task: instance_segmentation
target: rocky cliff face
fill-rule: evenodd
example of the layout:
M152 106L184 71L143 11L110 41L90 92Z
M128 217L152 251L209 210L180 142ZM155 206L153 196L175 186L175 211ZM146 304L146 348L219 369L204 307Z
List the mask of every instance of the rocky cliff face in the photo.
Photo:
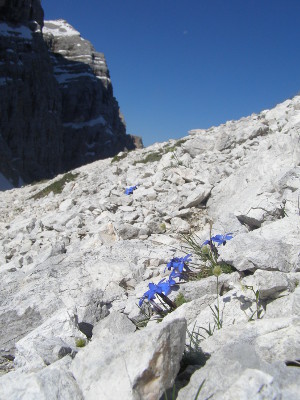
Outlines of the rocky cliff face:
M62 105L59 87L53 75L53 69L51 65L47 48L43 40L41 28L43 21L43 12L39 1L20 1L15 3L8 1L0 7L0 94L1 98L0 109L0 131L2 144L1 149L1 173L9 179L14 186L18 186L23 181L27 182L44 177L50 177L62 169L63 144L61 115L62 111ZM31 18L37 18L38 22L33 22Z
M63 19L56 21L45 21L43 34L51 52L51 59L55 77L59 85L62 96L63 111L62 115L64 146L63 164L68 169L74 168L85 163L116 154L125 147L129 150L135 148L132 136L126 136L126 128L123 120L120 115L118 103L114 97L111 81L105 59L103 54L96 52L90 42L81 38L79 33Z
M0 1L0 95L2 100L0 106L1 161L0 165L2 177L3 189L40 179L52 177L58 173L92 161L114 155L121 150L135 148L134 136L126 135L125 123L120 116L118 104L113 95L111 82L103 54L95 52L91 44L80 37L79 33L64 21L51 21L47 23L42 34L43 18L43 11L39 0L31 1Z
M30 21L36 21L41 27L43 24L44 13L43 11L40 0L0 0L0 12L1 20L8 21L14 23L27 23Z
M258 114L206 130L196 130L182 140L159 144L80 167L71 174L57 177L52 181L0 193L0 373L10 371L0 378L0 399L30 398L34 391L37 398L108 399L158 399L175 382L179 390L178 399L195 399L202 383L201 398L226 399L298 399L300 376L299 362L300 342L300 234L299 200L300 192L300 96ZM157 324L153 314L145 329L145 315L138 305L149 284L168 279L167 263L174 257L181 257L192 252L193 280L175 278L177 282L168 296L172 300L186 300ZM208 276L213 266L205 256L209 251L207 245L202 254L201 245L211 236L229 234L234 238L216 247L224 272L218 277ZM199 250L188 247L181 234L192 234ZM216 320L212 312L219 306L222 327L216 327ZM138 185L131 195L124 194L125 186ZM189 332L194 332L194 342L199 345L191 349ZM184 349L186 350L179 375L177 375ZM138 332L133 321L140 322Z

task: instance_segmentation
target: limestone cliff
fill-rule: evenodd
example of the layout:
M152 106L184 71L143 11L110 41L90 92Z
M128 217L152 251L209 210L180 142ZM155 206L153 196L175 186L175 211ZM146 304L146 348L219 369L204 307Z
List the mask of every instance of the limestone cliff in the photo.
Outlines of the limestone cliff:
M8 1L0 0L0 143L0 158L1 190L45 178L50 178L59 173L99 159L114 155L122 150L136 148L134 136L126 135L126 125L120 116L118 103L114 97L108 70L103 53L96 53L90 42L82 39L77 31L63 20L46 22L44 29L43 11L39 0Z
M63 111L62 115L64 146L63 164L66 168L70 169L95 160L111 156L124 149L133 149L135 145L132 137L126 134L125 124L119 113L119 106L113 94L113 90L109 73L103 53L96 52L90 42L83 39L77 31L64 20L57 20L53 21L46 21L43 31L44 37L51 51L50 55L55 77L59 85L62 97Z

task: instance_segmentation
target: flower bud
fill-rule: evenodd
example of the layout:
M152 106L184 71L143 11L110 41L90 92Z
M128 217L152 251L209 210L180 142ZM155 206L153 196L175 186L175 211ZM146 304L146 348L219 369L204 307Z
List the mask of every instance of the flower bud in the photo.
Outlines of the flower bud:
M221 275L222 274L222 270L220 266L218 265L214 267L212 273L213 271L213 275L215 275L217 277Z

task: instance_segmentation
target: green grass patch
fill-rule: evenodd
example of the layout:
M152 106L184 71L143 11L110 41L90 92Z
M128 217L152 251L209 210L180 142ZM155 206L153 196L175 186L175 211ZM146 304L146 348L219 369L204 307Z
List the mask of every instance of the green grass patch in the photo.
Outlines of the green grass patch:
M121 160L126 158L128 154L126 151L125 153L124 153L121 155L115 155L112 159L111 163L118 162Z
M174 301L174 302L176 305L178 307L187 302L187 301L182 293L179 293Z
M221 267L222 273L229 274L233 273L233 272L237 270L232 266L228 264L227 264L224 262L220 262L219 265Z
M164 153L165 154L171 152L173 152L184 143L185 143L187 139L181 139L179 140L171 146L169 145L168 145L163 149Z
M43 189L42 190L31 197L32 198L36 200L42 198L46 196L52 192L55 194L57 194L61 193L66 183L73 181L78 177L79 173L73 174L75 173L66 173L62 178L52 183L48 186Z
M189 276L190 281L200 280L214 275L213 272L213 266L209 267L205 266L202 266L200 271L198 272L191 273ZM232 266L223 262L221 262L217 265L221 267L222 273L228 274L232 273L237 270Z
M175 151L177 147L181 146L187 139L180 139L182 140L178 140L174 145L167 145L162 149L158 151L147 154L147 155L144 159L136 161L132 164L135 165L141 163L145 164L151 162L159 161L162 157L164 154Z
M166 230L166 224L165 223L161 223L160 226L161 229L164 233Z
M145 164L151 162L159 161L162 157L163 156L163 152L160 151L158 152L149 153L144 159L136 161L132 164L135 165L141 163Z
M81 348L86 346L86 340L82 338L76 338L75 341L76 348L77 347Z

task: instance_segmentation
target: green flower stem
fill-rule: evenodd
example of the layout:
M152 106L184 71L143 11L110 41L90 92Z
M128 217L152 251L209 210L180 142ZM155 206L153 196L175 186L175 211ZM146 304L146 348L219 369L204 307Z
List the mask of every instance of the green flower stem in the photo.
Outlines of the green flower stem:
M217 321L218 329L222 328L220 326L220 318L219 311L220 313L219 309L220 311L219 306L219 285L218 276L216 276L217 282Z

